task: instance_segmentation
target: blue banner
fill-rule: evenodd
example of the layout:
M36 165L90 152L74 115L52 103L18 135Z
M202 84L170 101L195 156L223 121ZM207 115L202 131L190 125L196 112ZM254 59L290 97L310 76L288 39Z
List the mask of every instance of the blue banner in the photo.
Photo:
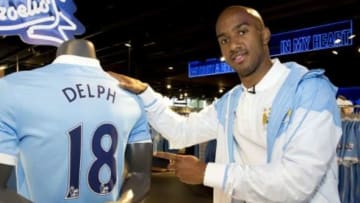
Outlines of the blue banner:
M286 32L281 33L273 34L270 41L270 52L271 56L276 56L306 52L327 49L347 46L351 46L353 43L351 36L353 32L353 24L351 20L346 20L318 26Z
M192 61L188 63L188 76L189 78L213 75L235 72L227 63L217 58L211 58L213 59L208 59L205 61Z

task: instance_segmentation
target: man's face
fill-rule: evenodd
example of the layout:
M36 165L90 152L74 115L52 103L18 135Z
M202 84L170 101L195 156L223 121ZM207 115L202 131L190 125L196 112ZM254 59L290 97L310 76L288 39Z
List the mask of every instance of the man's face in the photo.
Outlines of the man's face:
M259 69L266 56L267 41L264 40L264 33L265 28L258 19L251 15L245 9L236 9L223 13L219 18L216 27L216 31L221 51L227 62L238 74L242 78L250 76Z

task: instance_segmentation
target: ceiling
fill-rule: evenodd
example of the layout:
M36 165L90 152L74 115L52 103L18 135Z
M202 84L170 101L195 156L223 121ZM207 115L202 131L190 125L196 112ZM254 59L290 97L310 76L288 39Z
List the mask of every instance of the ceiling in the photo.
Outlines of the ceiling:
M202 60L221 56L215 35L215 21L217 16L222 9L239 1L216 0L210 1L182 1L178 0L166 1L136 1L102 0L100 4L92 1L74 0L77 10L74 15L84 24L86 30L84 34L76 37L91 40L96 48L97 56L105 70L109 70L134 76L150 84L157 90L168 95L176 95L187 92L190 97L214 97L219 96L218 88L228 90L235 84L240 83L236 73L188 79L187 74L187 62L195 60ZM320 67L326 69L328 77L338 86L343 87L360 85L360 78L354 73L360 66L360 54L356 50L360 47L359 38L360 0L277 0L267 1L245 0L240 3L258 9L273 33L282 32L350 18L355 20L355 32L357 36L352 47L342 49L337 56L333 55L330 50L311 52L280 57L281 61L293 60L313 68ZM0 41L0 64L9 64L8 73L18 70L30 70L51 62L55 57L56 47L27 45L17 36L4 36ZM171 89L166 88L167 83L172 85ZM131 48L124 45L126 43L131 43ZM173 69L169 70L170 65Z

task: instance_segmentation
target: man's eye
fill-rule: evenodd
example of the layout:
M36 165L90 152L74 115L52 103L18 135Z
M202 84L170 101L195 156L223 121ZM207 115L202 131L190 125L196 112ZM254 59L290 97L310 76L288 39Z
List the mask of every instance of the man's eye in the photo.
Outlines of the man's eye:
M247 32L243 30L239 30L241 31L238 31L239 36L240 35L243 35Z
M229 40L227 39L220 39L220 44L224 44L228 43Z

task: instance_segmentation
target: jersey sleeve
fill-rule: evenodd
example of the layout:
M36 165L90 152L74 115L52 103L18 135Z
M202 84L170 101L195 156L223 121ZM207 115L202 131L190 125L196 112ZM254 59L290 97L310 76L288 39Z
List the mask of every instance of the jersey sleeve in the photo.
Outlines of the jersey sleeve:
M130 132L129 138L128 140L128 144L140 142L151 142L151 137L150 130L148 122L143 106L141 106L141 114L139 118L133 128Z
M11 92L10 87L4 79L0 79L0 99L1 103L0 104L0 163L8 165L16 165L18 150L18 140L17 135L15 129L14 115L12 113L12 109L11 104L16 101L12 101Z

